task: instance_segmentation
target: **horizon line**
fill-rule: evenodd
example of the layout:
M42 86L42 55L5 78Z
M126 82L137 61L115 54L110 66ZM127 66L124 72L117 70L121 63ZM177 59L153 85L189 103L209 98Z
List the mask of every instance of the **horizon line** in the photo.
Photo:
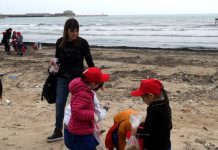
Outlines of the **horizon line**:
M211 12L209 13L147 13L131 14L113 14L101 13L97 13L93 14L95 13L83 14L76 14L76 16L85 15L108 15L112 16L117 15L218 15L218 12ZM0 13L0 15L19 15L34 14L57 14L55 13L39 12L35 12L33 13L29 12L27 13L15 13L17 14L13 13L15 14L7 13L8 14L4 13Z

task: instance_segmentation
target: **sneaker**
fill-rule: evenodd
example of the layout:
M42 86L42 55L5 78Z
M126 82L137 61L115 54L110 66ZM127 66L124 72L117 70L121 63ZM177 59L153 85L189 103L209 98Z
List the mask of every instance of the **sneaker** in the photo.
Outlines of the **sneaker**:
M55 129L52 135L47 138L47 142L51 143L52 142L58 141L63 139L63 136L62 131Z

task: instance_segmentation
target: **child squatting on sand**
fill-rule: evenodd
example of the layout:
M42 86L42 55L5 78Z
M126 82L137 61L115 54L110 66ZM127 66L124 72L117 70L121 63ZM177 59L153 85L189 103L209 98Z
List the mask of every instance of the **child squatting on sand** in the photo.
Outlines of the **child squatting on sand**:
M124 149L126 145L126 137L127 133L131 131L131 127L130 118L131 114L134 114L139 113L135 110L131 109L127 109L125 110L124 110L115 114L114 119L114 123L110 128L106 136L105 143L106 148L109 150L114 150L112 149L116 148L116 150L124 150Z

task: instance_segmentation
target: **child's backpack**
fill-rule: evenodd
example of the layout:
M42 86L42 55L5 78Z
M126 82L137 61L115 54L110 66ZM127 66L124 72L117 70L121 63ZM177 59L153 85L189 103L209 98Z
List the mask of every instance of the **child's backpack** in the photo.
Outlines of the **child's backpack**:
M49 104L52 104L56 102L56 96L57 80L57 75L53 74L54 73L49 73L49 75L45 82L43 86L41 98L42 102L43 100L43 96L46 99Z

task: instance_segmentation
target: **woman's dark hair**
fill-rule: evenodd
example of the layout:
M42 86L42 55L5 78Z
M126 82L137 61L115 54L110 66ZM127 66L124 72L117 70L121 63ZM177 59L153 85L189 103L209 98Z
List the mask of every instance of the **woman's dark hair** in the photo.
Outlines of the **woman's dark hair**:
M59 46L61 48L65 47L66 43L68 39L68 29L75 30L75 29L79 30L79 24L77 20L73 18L69 18L71 19L68 19L65 23L64 27L63 36L62 40Z

